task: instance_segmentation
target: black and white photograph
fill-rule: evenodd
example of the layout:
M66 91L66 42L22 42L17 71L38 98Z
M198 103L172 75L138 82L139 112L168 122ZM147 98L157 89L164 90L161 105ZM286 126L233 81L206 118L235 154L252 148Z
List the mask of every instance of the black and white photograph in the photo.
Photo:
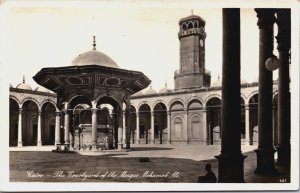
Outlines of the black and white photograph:
M0 191L192 191L208 191L299 190L299 5L300 1L208 1L180 0L162 1L103 0L93 1L74 0L66 1L0 0L0 31L1 147L1 176Z

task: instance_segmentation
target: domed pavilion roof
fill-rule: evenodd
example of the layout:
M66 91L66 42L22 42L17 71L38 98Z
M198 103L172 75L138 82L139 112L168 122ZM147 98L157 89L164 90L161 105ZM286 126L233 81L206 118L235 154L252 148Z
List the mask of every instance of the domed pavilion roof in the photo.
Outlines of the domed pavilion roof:
M25 83L25 79L23 76L23 82L17 85L16 88L26 90L32 90L32 88L29 84Z
M39 86L34 90L36 91L48 93L50 93L50 92L47 88L40 86Z
M146 90L144 94L146 95L157 94L157 93L153 88L152 90L152 86L149 86L151 87L147 90Z
M72 65L78 66L95 65L104 66L106 67L119 68L115 61L105 54L96 50L96 46L95 35L94 37L93 46L93 50L83 53L78 56L72 61Z

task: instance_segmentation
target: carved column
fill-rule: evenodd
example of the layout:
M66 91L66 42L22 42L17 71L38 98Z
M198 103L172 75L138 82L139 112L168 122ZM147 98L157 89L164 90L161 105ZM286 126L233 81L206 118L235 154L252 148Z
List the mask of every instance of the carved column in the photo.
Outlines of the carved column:
M97 139L98 135L97 128L97 108L93 108L92 110L91 108L92 114L92 148L93 150L97 150Z
M125 134L126 136L126 141L125 139L126 143L126 149L130 149L130 142L131 134L130 136L131 132L131 125L130 127L131 123L130 125L131 118L130 107L130 103L127 103L127 116L128 114L127 119L128 117L126 128Z
M38 129L37 134L37 146L42 146L41 135L41 115L42 113L39 109L38 114L38 120L37 131Z
M69 138L69 114L67 110L65 108L64 112L65 116L64 114L64 130L65 134L64 132L65 142L65 149L68 150L69 150L70 141Z
M244 182L244 160L245 156L242 155L241 150L240 123L241 114L240 111L240 9L236 8L223 8L223 52L222 81L222 98L221 115L222 119L221 130L222 134L221 143L221 154L215 157L218 159L218 172L219 176L218 181L222 183L239 183Z
M250 126L249 111L250 109L249 104L245 104L245 136L246 144L248 144L249 146L250 142Z
M61 141L60 140L60 111L56 111L55 114L56 114L55 125L55 145L60 145Z
M154 144L155 143L154 134L154 113L155 112L151 111L151 144Z
M23 109L21 107L19 110L18 125L18 147L22 147L23 146L22 135L22 113Z
M168 124L167 129L167 144L171 144L171 111L167 111L167 126Z
M259 28L259 77L258 110L258 149L254 151L257 153L257 167L255 171L256 174L269 174L275 172L274 161L274 155L273 138L272 115L272 102L273 86L272 71L267 70L265 66L266 60L273 55L273 25L275 21L274 9L254 9L257 13L258 20L257 24Z
M139 144L140 142L140 131L139 118L139 114L137 111L136 116L136 129L137 133L136 138L136 143Z
M278 33L277 37L279 56L280 63L278 81L278 135L279 139L277 149L278 153L278 157L277 164L290 164L291 156L291 146L290 142L291 128L291 109L289 85L290 80L289 75L289 53L291 46L291 9L277 9L277 15Z

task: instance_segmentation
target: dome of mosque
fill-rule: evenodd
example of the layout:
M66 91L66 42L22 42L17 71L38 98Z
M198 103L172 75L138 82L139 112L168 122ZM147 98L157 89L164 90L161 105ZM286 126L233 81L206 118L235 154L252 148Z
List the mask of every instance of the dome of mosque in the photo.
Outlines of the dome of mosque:
M40 86L39 86L34 90L36 91L48 93L50 93L50 91L44 87Z
M78 66L93 65L105 66L106 67L119 68L115 61L113 61L110 57L103 53L96 50L95 35L94 37L93 50L83 53L78 56L72 61L72 65Z
M135 96L143 96L145 94L141 91L138 92L132 95Z
M28 84L24 82L21 83L16 86L16 88L21 89L28 90L32 90L31 86Z
M149 89L145 91L145 95L157 94L157 93L153 88L152 90L152 86L151 85Z
M159 90L159 93L167 93L171 91L167 86L166 82L165 84L165 87Z

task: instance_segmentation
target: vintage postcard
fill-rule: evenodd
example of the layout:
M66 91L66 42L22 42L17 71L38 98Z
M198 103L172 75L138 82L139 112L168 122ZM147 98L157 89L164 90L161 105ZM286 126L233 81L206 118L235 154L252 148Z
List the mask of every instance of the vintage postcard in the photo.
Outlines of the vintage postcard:
M148 0L134 1L17 1L1 0L0 4L1 40L0 55L1 121L1 191L76 191L80 190L95 191L170 191L295 190L299 188L299 1L212 1L152 1Z

